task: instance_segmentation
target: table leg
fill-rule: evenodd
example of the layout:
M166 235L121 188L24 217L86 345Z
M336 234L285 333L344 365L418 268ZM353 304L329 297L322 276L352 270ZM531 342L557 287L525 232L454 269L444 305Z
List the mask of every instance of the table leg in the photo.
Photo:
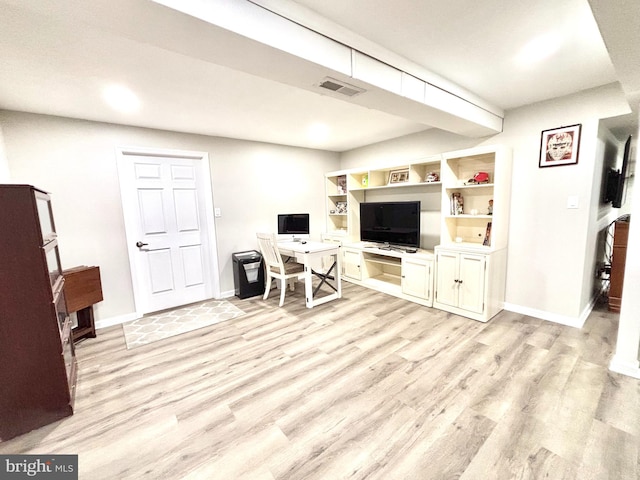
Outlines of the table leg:
M312 275L312 270L309 259L307 255L305 255L304 260L304 269L305 273L304 277L305 285L305 302L307 308L313 308L313 298Z

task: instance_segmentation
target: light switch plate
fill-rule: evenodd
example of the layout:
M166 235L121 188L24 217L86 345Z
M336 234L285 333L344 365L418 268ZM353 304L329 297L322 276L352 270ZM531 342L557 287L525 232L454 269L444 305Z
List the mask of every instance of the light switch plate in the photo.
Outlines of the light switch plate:
M567 208L570 209L577 209L579 206L579 200L578 196L575 196L571 195L567 197Z

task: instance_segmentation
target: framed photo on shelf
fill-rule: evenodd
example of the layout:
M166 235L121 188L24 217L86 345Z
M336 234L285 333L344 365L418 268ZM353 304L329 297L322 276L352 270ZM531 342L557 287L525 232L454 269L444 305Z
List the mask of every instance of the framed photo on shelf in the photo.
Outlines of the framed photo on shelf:
M547 130L542 131L539 164L539 168L557 166L577 164L578 162L580 134L581 130L581 124L574 125Z
M409 171L408 167L403 169L393 170L389 172L389 179L388 184L394 184L405 183L409 181Z
M338 194L343 195L347 193L347 180L346 175L342 175L338 177L337 178L337 188Z
M336 205L335 212L337 214L346 214L347 212L347 202L342 201L338 201L335 205Z
M483 246L490 246L491 244L491 234L492 222L488 222L487 224L485 236L483 243Z

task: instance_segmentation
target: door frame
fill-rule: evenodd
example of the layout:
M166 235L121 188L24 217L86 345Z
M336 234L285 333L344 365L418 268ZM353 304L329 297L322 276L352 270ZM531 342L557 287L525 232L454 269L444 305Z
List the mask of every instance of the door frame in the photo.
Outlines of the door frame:
M205 281L211 287L207 291L214 298L221 298L214 214L213 193L209 156L206 152L158 148L138 147L116 147L116 156L125 232L136 315L138 317L142 316L140 305L144 303L141 299L143 295L135 266L134 257L138 250L135 244L138 235L136 217L136 209L131 206L136 204L134 179L129 173L130 160L132 156L150 156L183 158L195 160L203 177L202 188L203 201L205 206L204 217L206 224L204 230L206 237L206 243L204 243L209 259L209 268L205 268Z

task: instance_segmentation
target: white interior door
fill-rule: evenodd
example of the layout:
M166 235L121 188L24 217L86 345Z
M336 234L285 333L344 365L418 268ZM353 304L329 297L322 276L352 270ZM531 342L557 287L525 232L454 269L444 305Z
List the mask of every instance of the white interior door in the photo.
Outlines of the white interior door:
M138 149L121 149L118 153L118 163L133 286L137 314L143 314L220 296L217 272L212 195L207 153Z

